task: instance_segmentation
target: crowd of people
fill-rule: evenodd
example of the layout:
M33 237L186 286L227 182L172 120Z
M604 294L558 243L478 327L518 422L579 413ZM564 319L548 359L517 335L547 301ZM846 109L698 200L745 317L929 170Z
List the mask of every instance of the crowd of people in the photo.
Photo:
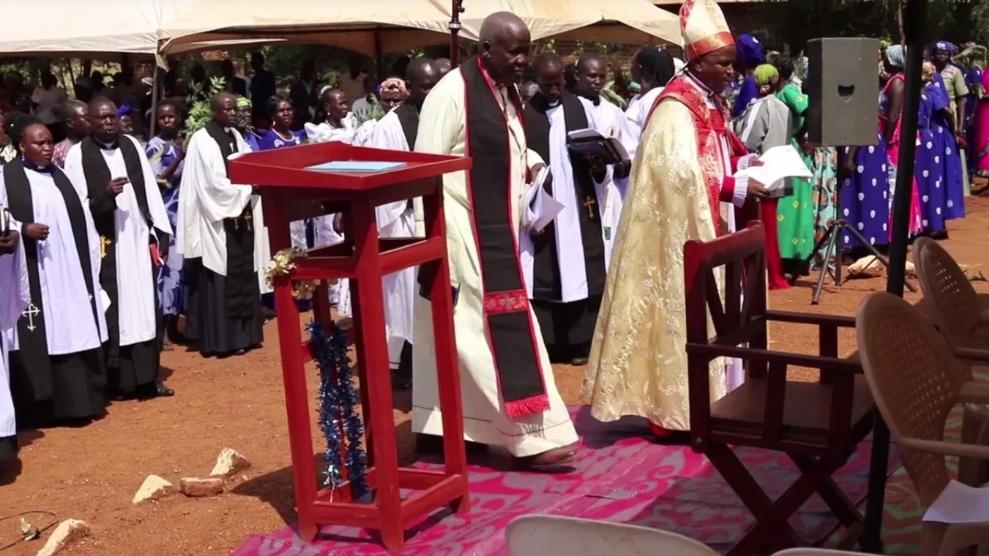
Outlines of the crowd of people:
M99 419L109 400L175 395L159 378L161 352L179 341L206 356L235 357L263 344L262 324L275 315L263 269L270 258L261 197L252 187L231 183L226 162L236 153L335 141L387 149L472 156L473 170L444 177L449 254L468 441L502 445L532 469L552 468L574 457L577 437L554 383L551 362L589 365L583 393L597 419L610 420L631 414L647 417L659 436L685 430L688 426L683 324L682 244L689 239L711 239L756 218L765 224L770 287L787 288L815 262L815 243L839 217L849 221L874 247L888 244L904 92L904 47L888 44L881 53L880 78L884 81L875 146L849 148L808 144L805 61L767 50L753 35L731 36L716 3L700 0L685 3L683 60L664 47L643 46L630 61L629 97L610 88L608 59L591 53L571 61L550 51L533 58L527 26L511 13L494 14L483 22L477 54L452 71L448 60L402 57L379 83L355 56L337 83L320 83L312 61L303 61L297 80L283 92L259 52L251 56L251 72L229 60L222 65L220 92L201 65L193 67L185 84L170 71L157 106L149 105L151 83L121 74L103 91L101 75L87 78L71 100L47 72L29 100L15 94L5 100L0 236L0 339L9 361L0 377L0 461L16 454L16 428ZM989 175L989 116L979 47L933 43L924 70L911 234L947 237L946 221L964 216L969 175ZM383 284L394 386L413 389L413 430L418 433L441 433L431 348L432 334L412 269L386 277ZM772 147L795 146L814 177L790 180L782 197L769 194L777 186L734 175ZM292 246L307 249L344 241L341 214L292 222ZM376 209L382 237L411 237L422 233L421 206L399 201ZM620 142L630 160L607 163L569 151L568 134L587 129ZM185 124L191 107L208 101L213 117L195 130ZM330 294L340 316L351 316L347 283L339 283ZM742 380L740 370L728 366L714 396ZM548 216L546 196L561 206ZM845 233L842 244L855 249L856 239Z

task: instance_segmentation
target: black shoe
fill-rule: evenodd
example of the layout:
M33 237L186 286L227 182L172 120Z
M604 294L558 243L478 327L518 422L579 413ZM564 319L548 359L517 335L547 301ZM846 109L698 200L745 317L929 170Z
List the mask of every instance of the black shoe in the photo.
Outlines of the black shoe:
M164 384L164 382L157 382L155 385L155 391L156 397L171 397L175 396L175 391Z

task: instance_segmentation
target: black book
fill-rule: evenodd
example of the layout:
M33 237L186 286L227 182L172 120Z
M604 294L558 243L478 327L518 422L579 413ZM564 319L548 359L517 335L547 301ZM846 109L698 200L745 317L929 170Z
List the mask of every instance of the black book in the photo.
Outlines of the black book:
M572 156L577 156L583 158L598 158L608 165L616 164L628 161L630 157L623 145L615 138L605 137L595 130L591 129L581 129L567 133L567 147Z

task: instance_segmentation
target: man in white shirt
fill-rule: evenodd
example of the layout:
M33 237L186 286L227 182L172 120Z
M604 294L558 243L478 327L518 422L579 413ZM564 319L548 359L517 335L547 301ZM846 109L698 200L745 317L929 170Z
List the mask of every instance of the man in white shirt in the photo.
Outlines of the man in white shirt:
M32 92L31 100L35 115L46 125L50 126L58 122L58 117L56 109L64 103L68 98L65 90L57 86L57 80L54 75L47 71L41 74L41 85Z

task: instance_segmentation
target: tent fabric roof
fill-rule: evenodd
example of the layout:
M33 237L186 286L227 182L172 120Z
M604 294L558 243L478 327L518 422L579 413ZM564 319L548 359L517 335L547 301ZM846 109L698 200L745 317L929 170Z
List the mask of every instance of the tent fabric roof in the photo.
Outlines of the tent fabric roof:
M167 54L205 48L215 40L219 44L283 41L302 43L330 44L373 55L376 37L385 53L404 50L419 46L441 44L447 41L451 9L450 0L367 0L360 2L317 0L293 0L277 3L266 0L101 0L98 10L79 0L45 0L44 8L52 17L39 18L36 2L5 0L5 20L20 22L6 27L0 38L0 53L8 55L53 55L76 52L94 53ZM603 22L617 22L630 27L628 41L652 37L679 45L680 39L676 17L644 0L464 0L462 38L475 41L483 17L500 10L518 14L530 27L534 40L571 32ZM571 35L592 40L593 34Z

